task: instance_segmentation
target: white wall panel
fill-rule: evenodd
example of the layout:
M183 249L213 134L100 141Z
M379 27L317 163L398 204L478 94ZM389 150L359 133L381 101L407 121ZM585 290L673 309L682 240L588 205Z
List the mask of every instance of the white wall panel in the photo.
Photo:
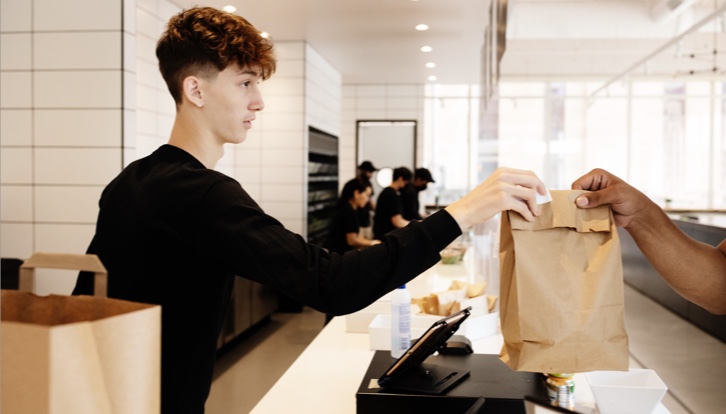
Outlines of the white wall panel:
M121 154L118 148L100 149L76 148L36 148L34 156L34 179L36 184L81 185L99 185L104 186L109 182L121 171Z
M34 187L34 196L35 202L34 209L35 221L40 222L71 223L95 223L98 211L98 203L103 187L41 186Z
M45 108L116 108L120 110L122 93L121 84L121 70L117 71L105 71L99 72L93 71L73 72L69 71L49 72L34 72L34 103L36 107Z
M24 260L30 257L34 251L33 242L33 224L17 223L3 223L2 230L0 233L0 253L2 257L17 258Z
M122 37L121 32L56 32L52 33L35 33L33 40L33 63L36 70L51 69L117 69L121 67L122 49L121 51Z
M13 33L9 34L0 34L0 41L0 70L28 70L32 68L31 41L31 35L26 33Z
M33 28L37 31L67 31L102 30L122 30L122 0L33 0Z
M121 141L121 119L122 115L117 109L39 109L35 111L33 121L35 137L34 144L38 146L103 147L118 147Z
M81 254L85 253L91 240L95 232L95 223L91 224L41 224L36 225L35 236L36 251L72 253Z
M33 122L32 111L29 109L4 109L0 111L0 144L2 147L9 146L30 146L32 143L32 132Z
M30 32L32 25L32 2L28 0L2 0L0 3L0 30L3 32Z
M32 108L32 84L30 72L2 72L0 75L0 107L5 108Z
M0 181L4 184L31 184L33 181L32 171L33 165L32 152L32 148L9 148L5 147L0 153Z
M2 185L0 188L0 220L4 221L21 222L32 222L32 207L33 202L32 197L32 186L6 185Z

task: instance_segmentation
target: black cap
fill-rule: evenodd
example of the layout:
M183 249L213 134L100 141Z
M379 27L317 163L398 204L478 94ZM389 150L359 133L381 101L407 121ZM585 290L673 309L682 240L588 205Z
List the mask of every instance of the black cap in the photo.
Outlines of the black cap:
M429 170L425 168L419 168L415 170L414 175L415 178L419 178L424 180L428 182L435 183L435 182Z
M364 171L373 172L377 171L377 170L370 161L365 161L361 163L358 168L359 169Z

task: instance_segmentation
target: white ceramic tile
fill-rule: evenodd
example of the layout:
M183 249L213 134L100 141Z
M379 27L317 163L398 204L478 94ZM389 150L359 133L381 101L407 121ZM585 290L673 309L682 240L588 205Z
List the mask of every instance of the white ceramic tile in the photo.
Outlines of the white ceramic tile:
M155 53L157 38L152 38L149 36L139 33L137 33L135 37L135 52L137 61L140 60L146 63L154 65L156 64L157 60Z
M158 123L158 115L154 112L144 109L139 109L135 111L136 117L136 131L141 134L148 135L156 135L157 131Z
M381 97L377 98L359 97L356 101L356 106L357 110L386 110L387 100Z
M262 185L259 183L242 183L243 188L254 201L257 202L260 200L260 196L261 190Z
M32 22L32 2L28 0L3 0L0 3L0 29L4 32L30 32L32 28L31 20Z
M264 211L269 215L279 220L284 224L288 222L293 222L296 220L301 220L303 215L303 205L302 201L297 202L285 201L283 202L266 200L262 199L260 203Z
M298 202L303 200L303 187L299 185L268 184L267 184L262 187L262 199L269 201L283 201Z
M158 13L159 4L158 6L159 0L135 0L135 7L138 9L142 9L154 15Z
M285 218L282 220L280 220L286 229L296 234L300 235L304 235L303 229L307 229L306 223L306 219L294 218Z
M136 84L136 110L145 110L153 112L157 112L156 111L158 104L158 100L159 94L155 87L151 87L143 84Z
M33 219L32 214L32 186L1 185L0 188L0 219L4 222L32 222Z
M282 77L273 75L273 77L263 83L262 91L263 99L269 96L275 95L288 96L300 96L304 95L304 87L305 83L303 77Z
M93 237L95 230L95 224L44 224L42 223L35 226L35 243L37 251L52 252L64 252L80 254L85 253Z
M136 73L136 62L137 56L136 51L137 43L135 34L133 33L123 32L123 67L125 71L132 72Z
M168 140L172 130L175 118L174 116L169 116L162 114L158 116L158 123L157 136L165 141Z
M390 97L386 100L387 104L387 108L390 110L414 110L419 107L420 100L413 98L392 98Z
M136 24L136 31L137 35L142 35L151 39L158 39L161 32L160 29L160 20L154 13L144 8L137 7L135 20Z
M410 97L423 98L423 87L419 85L388 85L386 89L388 97Z
M123 17L122 30L127 33L132 34L136 32L136 16L137 0L122 0L122 11Z
M4 184L29 184L33 182L32 172L33 168L32 148L3 148L0 152L0 181Z
M424 116L420 112L415 110L386 110L386 119L397 120L415 120L420 119ZM421 128L423 124L419 124L419 128Z
M265 116L265 131L302 131L305 126L304 117L303 113L290 114L280 113L267 113Z
M279 78L285 78L289 77L291 78L300 77L304 76L305 70L305 63L303 59L288 59L284 60L278 60L276 67L276 70L271 79Z
M235 153L236 165L242 167L257 167L261 165L261 155L262 151L258 148L253 148L245 148L242 150L237 150ZM240 148L245 145L244 143L237 147Z
M122 139L122 146L125 148L131 147L135 148L136 144L136 139L137 133L136 128L137 122L136 118L137 114L135 111L128 110L124 110L122 114L123 117L122 122L123 126Z
M385 109L379 109L375 110L371 109L369 110L358 110L356 113L357 120L385 120L387 116Z
M0 72L0 107L5 108L30 108L32 104L31 72Z
M262 150L262 156L261 163L265 166L277 166L298 167L302 167L307 155L298 149L271 148L269 149L266 148Z
M136 75L130 72L124 71L123 74L123 107L126 109L132 109L132 110L136 108Z
M303 96L279 96L271 95L265 98L264 97L265 107L265 112L268 113L272 112L277 113L285 112L288 113L301 113L305 110L304 105L305 100Z
M22 223L3 223L0 224L0 256L10 258L17 258L24 260L31 256L34 251L33 244L33 225Z
M35 70L54 69L71 70L78 69L120 69L122 53L122 32L103 32L43 33L34 33L33 55Z
M153 89L158 89L158 82L160 77L159 72L158 65L156 61L148 61L138 58L136 60L136 69L137 83L146 87Z
M261 174L262 179L261 181L263 185L268 183L277 184L297 184L302 185L307 172L301 167L277 166L271 166L263 164Z
M75 187L74 186L38 186L34 187L35 195L35 204L34 206L35 218L37 222L53 223L93 224L96 222L98 210L98 202L104 186L90 187Z
M156 137L148 137L137 135L136 155L136 159L142 158L152 153L162 145L166 143L169 139L163 139Z
M228 176L232 177L234 170L234 168L232 164L228 163L223 163L219 162L215 167L215 171L219 172Z
M261 169L257 166L253 166L239 165L239 162L235 167L233 177L249 192L248 186L259 186L261 177Z
M52 0L34 0L33 15L33 28L37 31L56 31L71 30L75 31L88 30L122 30L122 1L114 0L66 0L62 1Z
M157 94L158 100L156 109L160 114L167 115L173 120L176 114L176 104L173 98L170 93L166 87L165 83L161 82L157 87Z
M177 3L179 3L177 0L177 2L166 0L159 0L158 5L158 15L160 18L165 23L174 15L180 12L182 10ZM189 7L195 3L192 1L187 1L190 5L186 7Z
M264 147L272 149L278 148L295 149L302 151L304 147L304 134L301 133L268 131L264 135Z
M69 295L72 293L79 271L54 269L37 269L35 273L35 288L34 293L45 296L46 295L54 294L61 295ZM55 253L64 253L68 250L64 250ZM73 254L78 252L69 252Z
M0 112L0 145L5 146L28 146L32 145L32 111L29 109L2 109Z
M121 148L110 149L64 148L36 148L34 168L35 182L39 184L76 185L105 185L115 177L121 171Z
M34 121L35 141L36 146L80 146L103 147L119 147L121 142L121 111L114 109L69 109L49 110L37 109L35 113Z
M305 59L305 42L297 41L277 41L274 45L279 60L290 59ZM264 30L264 27L259 29ZM274 38L274 33L272 35Z
M42 108L120 108L122 103L121 98L122 93L121 70L97 72L91 71L81 71L35 72L34 97L35 107Z
M383 85L356 85L356 97L382 97L386 95L386 87Z
M32 67L31 52L31 34L27 33L9 33L0 35L0 65L0 69L5 70L30 70Z
M136 156L136 149L134 148L124 148L123 152L124 158L123 163L123 167L126 168L129 164L137 159Z

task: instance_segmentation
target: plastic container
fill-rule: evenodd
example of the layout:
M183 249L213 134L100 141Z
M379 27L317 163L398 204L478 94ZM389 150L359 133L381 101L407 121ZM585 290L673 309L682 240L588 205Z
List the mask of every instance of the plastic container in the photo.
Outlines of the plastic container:
M399 358L407 351L410 346L411 340L411 297L404 284L393 292L391 298L391 356L394 358Z

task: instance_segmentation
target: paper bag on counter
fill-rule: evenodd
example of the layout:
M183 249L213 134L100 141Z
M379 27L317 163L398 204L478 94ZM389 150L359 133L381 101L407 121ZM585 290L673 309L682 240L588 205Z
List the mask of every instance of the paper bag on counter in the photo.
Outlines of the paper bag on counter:
M138 303L95 296L38 296L30 292L2 290L1 386L2 390L0 411L4 414L50 413L99 414L143 414L160 413L160 306ZM77 255L36 253L20 267L20 286L27 286L35 268L59 268L95 272L97 277L105 279L106 271L96 255Z
M500 358L514 370L548 373L574 373L598 370L628 370L628 341L624 323L624 298L620 246L613 218L609 206L581 210L575 204L575 199L584 191L551 191L552 202L540 205L542 214L530 223L514 211L502 213L500 244L500 317L504 344Z

